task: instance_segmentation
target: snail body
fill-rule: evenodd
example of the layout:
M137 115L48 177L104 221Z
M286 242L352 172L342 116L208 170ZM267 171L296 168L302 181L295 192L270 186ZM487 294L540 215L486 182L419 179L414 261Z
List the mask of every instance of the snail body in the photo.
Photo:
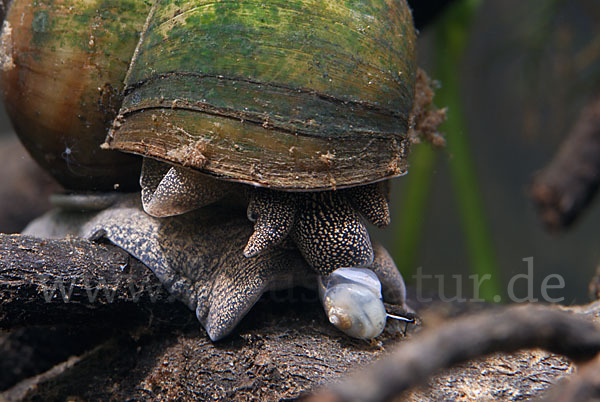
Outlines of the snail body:
M243 209L222 202L182 215L164 218L153 218L143 211L139 198L134 194L120 194L110 193L102 197L97 194L54 198L57 207L31 223L25 231L27 235L49 238L73 235L93 239L104 238L123 249L149 267L172 296L184 303L194 312L212 340L220 340L231 332L265 291L282 290L296 285L313 288L319 283L324 295L322 302L331 321L335 314L341 319L335 325L351 336L367 340L376 336L383 330L381 318L385 324L385 309L382 316L381 288L388 301L406 310L404 283L389 254L381 245L375 244L374 249L375 256L372 268L342 268L317 280L314 272L296 249L276 247L252 259L244 257L242 251L245 245L245 239L252 231L252 226L244 215ZM344 326L343 320L350 317L350 325Z
M32 156L69 190L84 191L137 190L141 185L141 201L146 214L161 218L184 214L222 199L245 197L248 217L255 224L242 253L245 259L257 258L283 244L292 243L315 272L326 276L338 268L372 266L377 258L364 220L383 228L390 222L387 179L406 174L416 75L415 30L406 0L327 1L313 0L246 0L236 1L118 0L114 1L34 0L13 0L3 25L0 46L0 80L7 109L18 134Z
M1 77L6 104L18 134L32 155L67 188L77 190L130 190L136 188L139 159L125 153L141 155L144 159L141 181L145 211L154 216L171 216L201 207L235 190L229 183L246 184L250 210L256 211L255 231L244 250L248 258L259 254L291 237L311 266L324 275L341 266L371 265L374 252L362 218L384 227L390 220L385 180L406 173L407 136L415 89L415 34L410 11L404 0L373 0L360 2L301 0L292 2L247 0L238 2L196 0L184 2L131 0L78 2L71 0L14 0L3 25Z
M381 284L375 273L367 268L339 268L326 277L319 277L319 292L326 313L331 323L339 329L352 337L362 339L371 339L380 335L385 326L387 314L382 301Z

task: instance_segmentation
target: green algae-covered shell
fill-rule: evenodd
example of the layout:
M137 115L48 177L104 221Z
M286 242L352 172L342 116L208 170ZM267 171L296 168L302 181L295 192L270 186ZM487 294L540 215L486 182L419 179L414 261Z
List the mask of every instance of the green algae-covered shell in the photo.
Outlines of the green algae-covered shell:
M124 79L151 5L140 0L26 0L13 0L3 25L0 47L0 77L7 110L20 138L34 158L67 188L83 190L111 190L117 187L124 190L136 188L139 175L139 158L118 152L101 150L101 146L121 104Z
M415 34L409 8L404 0L192 0L186 1L160 0L153 3L125 80L125 97L118 117L106 143L107 148L130 152L188 166L223 179L287 190L312 190L338 188L364 184L403 174L406 164L407 133L414 94L415 66Z

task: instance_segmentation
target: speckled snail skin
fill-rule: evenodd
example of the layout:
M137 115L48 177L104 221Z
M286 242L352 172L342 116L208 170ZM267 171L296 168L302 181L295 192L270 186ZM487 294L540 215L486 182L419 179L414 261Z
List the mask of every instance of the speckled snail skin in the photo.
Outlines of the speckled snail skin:
M406 0L367 0L358 2L309 0L243 0L239 1L117 0L113 1L39 0L13 0L3 25L0 47L0 78L7 109L20 138L34 158L71 191L135 190L138 177L144 211L158 218L186 213L214 202L244 193L248 204L247 214L255 226L242 252L246 258L254 258L278 246L293 244L316 273L327 275L339 267L371 266L375 255L364 219L382 227L390 222L386 179L406 174L409 129L415 93L416 58L414 25Z
M299 286L314 288L318 284L317 276L295 248L274 247L254 258L243 257L245 241L252 231L252 226L239 206L218 203L181 215L164 218L155 218L144 212L137 194L122 194L112 193L103 195L54 196L56 208L31 223L24 232L29 235L46 238L70 235L93 239L104 238L122 248L149 267L172 296L184 303L193 311L211 339L215 341L229 335L264 292ZM326 288L328 300L324 305L329 319L337 312L342 321L333 324L351 336L368 339L379 334L381 327L381 299L381 289L388 302L406 310L404 282L388 252L380 245L374 244L374 261L370 269L360 268L369 273L360 278L350 275L339 281L340 273L347 269L341 268L320 281ZM363 299L354 296L363 294L367 291L366 298L375 308L360 305ZM371 326L371 322L380 322L378 327Z

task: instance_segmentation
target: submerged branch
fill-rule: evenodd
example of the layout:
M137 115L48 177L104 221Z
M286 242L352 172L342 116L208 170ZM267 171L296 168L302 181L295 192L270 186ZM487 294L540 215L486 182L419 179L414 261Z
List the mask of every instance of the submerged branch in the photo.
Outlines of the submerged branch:
M58 240L45 240L19 235L0 234L0 328L10 328L19 325L32 325L71 322L85 323L96 322L102 317L111 316L118 312L119 319L127 320L133 316L146 316L163 312L169 314L180 309L181 305L173 302L150 270L123 250L110 244L100 244L77 238Z
M358 373L350 379L310 399L311 402L352 401L386 401L406 390L423 382L441 369L496 352L512 352L526 348L540 348L578 360L590 360L600 351L600 328L591 322L573 314L545 307L529 305L528 306L511 307L464 317L425 331L410 341L402 344L388 357L375 363L366 371Z
M584 211L596 194L600 185L600 96L584 108L574 126L551 163L535 176L531 189L532 197L537 205L542 221L550 230L558 230L567 228Z
M118 248L81 239L44 240L18 235L0 235L0 326L12 330L0 338L3 356L11 357L13 374L0 384L13 387L0 394L0 398L63 399L70 395L78 395L85 399L171 399L177 396L186 399L296 398L348 375L349 371L373 362L402 338L402 329L394 329L391 323L377 345L350 339L330 326L315 295L287 293L258 302L233 335L218 343L210 342L192 313L179 303L173 303L148 269ZM434 320L425 321L431 327L399 345L391 355L373 364L371 368L313 397L318 401L345 400L383 400L439 374L438 370L497 351L510 352L523 348L539 347L579 360L591 359L600 349L600 330L592 321L595 313L584 318L552 308L527 306L503 308L493 307L478 313L440 323ZM504 367L511 358L525 365L515 377L502 376L502 369L492 369L487 376L491 388L536 395L547 388L549 383L569 373L570 363L562 361L549 368L539 364L539 353L525 353L517 357L505 356L502 361L489 359L490 367ZM465 371L459 367L442 374L443 381L455 384L458 378L477 379L481 370ZM595 385L591 374L575 381L590 389ZM518 379L524 376L543 376L548 382L525 382ZM47 345L62 349L52 360L47 360ZM19 356L30 352L32 365L20 364ZM600 302L587 309L596 312L600 309ZM80 357L65 364L68 356ZM29 330L14 330L25 325Z

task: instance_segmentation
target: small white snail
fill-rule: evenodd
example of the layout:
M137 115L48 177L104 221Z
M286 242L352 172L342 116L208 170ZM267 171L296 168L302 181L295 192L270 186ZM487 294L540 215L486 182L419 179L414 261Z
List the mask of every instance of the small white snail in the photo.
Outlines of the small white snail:
M382 299L381 284L376 274L368 268L339 268L326 277L319 276L319 292L326 313L331 323L340 330L350 336L361 339L373 339L382 333L388 316L397 319L412 322L411 319L387 314Z

